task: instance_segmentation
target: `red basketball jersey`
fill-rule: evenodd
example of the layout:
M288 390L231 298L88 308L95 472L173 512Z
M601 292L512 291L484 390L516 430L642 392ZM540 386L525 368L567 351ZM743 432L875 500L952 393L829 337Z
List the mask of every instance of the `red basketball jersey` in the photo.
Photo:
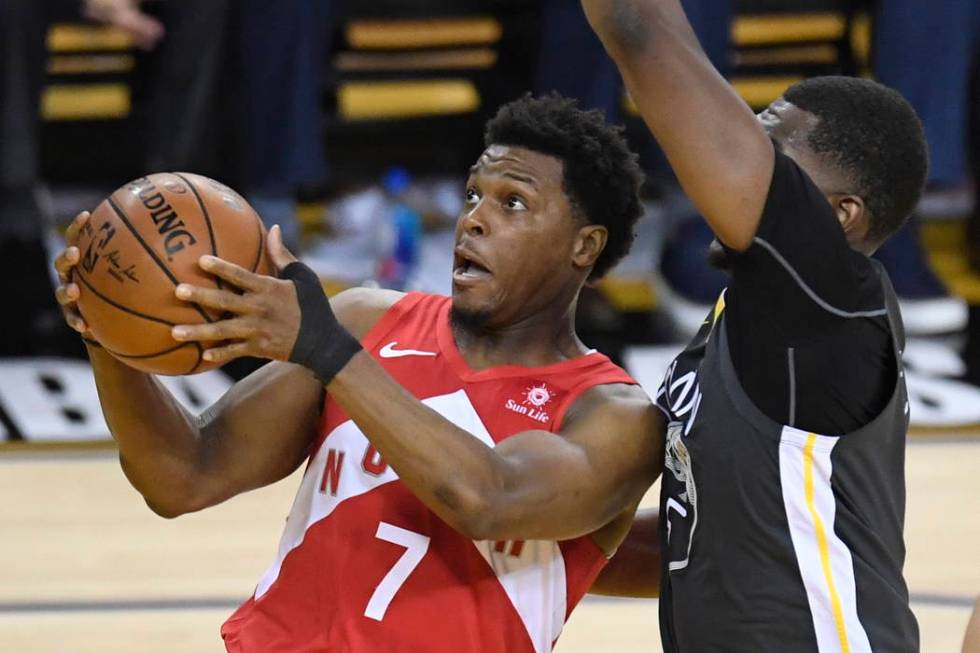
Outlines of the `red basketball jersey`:
M448 526L410 492L347 415L327 396L320 431L281 540L277 558L260 581L253 596L226 621L221 632L229 652L311 652L542 653L550 651L570 613L603 566L607 558L588 536L566 541L471 541ZM363 345L408 392L490 447L516 433L533 429L559 431L565 411L585 390L599 384L636 382L599 352L541 368L505 366L478 371L469 369L456 346L449 323L450 298L412 293L393 306L363 340Z

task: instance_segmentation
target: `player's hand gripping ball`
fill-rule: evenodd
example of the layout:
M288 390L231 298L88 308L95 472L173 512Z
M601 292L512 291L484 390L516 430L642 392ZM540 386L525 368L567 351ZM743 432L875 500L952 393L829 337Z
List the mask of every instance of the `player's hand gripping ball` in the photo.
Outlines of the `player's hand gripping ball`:
M223 363L238 357L249 356L289 362L298 338L303 316L296 288L293 281L254 273L241 266L213 256L203 256L200 261L201 268L225 283L225 288L203 287L199 284L181 283L174 293L180 299L222 314L224 319L215 322L177 325L172 331L175 339L204 346L203 356L209 363ZM280 228L276 225L270 230L266 252L276 273L280 273L297 259L283 246ZM328 304L318 279L314 276L315 294L320 301Z
M55 262L62 283L56 292L70 325L130 366L148 372L171 375L196 373L215 366L217 361L205 360L203 343L177 341L172 335L173 326L210 324L221 321L226 313L220 308L178 299L176 289L181 283L236 296L241 290L201 268L201 256L219 257L254 276L271 273L266 252L267 233L258 215L239 194L217 181L187 173L159 173L135 180L115 191L90 215L81 213L66 233L68 247Z

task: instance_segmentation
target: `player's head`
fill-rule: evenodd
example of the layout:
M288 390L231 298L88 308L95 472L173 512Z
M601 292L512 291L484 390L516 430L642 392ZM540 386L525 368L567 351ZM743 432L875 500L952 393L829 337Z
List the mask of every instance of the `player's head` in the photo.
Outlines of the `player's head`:
M852 245L857 249L870 253L903 225L920 198L927 174L928 158L923 127L913 108L900 94L876 82L858 78L832 76L807 79L792 86L759 117L778 146L805 170L833 205Z
M528 96L503 106L485 128L485 150L470 171L466 189L466 201L457 224L454 269L454 311L458 315L486 325L507 324L564 302L564 310L587 280L599 278L627 253L634 237L633 226L643 210L638 197L642 176L635 156L629 149L619 129L608 125L599 111L580 111L572 100L551 95L537 98Z

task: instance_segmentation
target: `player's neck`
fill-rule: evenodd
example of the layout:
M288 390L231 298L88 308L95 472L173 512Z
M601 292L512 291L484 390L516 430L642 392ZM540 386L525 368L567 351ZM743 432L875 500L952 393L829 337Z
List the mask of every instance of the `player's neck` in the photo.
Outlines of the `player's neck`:
M471 369L478 370L504 365L519 365L529 367L539 367L557 363L586 354L588 349L577 337L574 327L576 304L574 300L568 307L538 312L506 326L496 327L479 326L463 320L454 319L451 326L457 347Z

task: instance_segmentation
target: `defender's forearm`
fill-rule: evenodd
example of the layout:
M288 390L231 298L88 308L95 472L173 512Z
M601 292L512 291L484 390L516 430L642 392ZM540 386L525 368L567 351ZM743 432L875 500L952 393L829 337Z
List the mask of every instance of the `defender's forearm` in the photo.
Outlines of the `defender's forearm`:
M661 576L661 551L659 535L659 510L654 508L638 512L627 537L589 590L590 594L637 598L655 598L659 596Z

